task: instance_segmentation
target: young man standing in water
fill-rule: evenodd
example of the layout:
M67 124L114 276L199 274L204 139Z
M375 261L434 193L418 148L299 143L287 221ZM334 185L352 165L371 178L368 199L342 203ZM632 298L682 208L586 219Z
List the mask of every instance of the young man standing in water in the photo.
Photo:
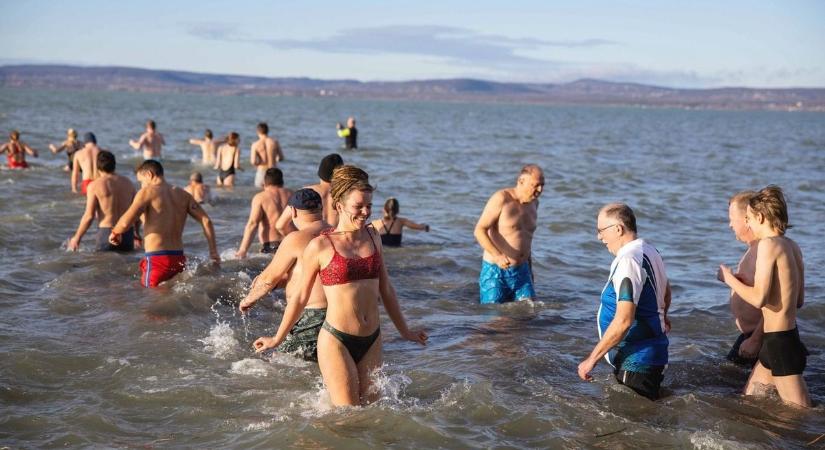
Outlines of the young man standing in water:
M192 145L196 145L200 147L202 151L202 165L213 165L216 155L216 145L219 145L213 139L213 134L210 129L206 129L204 135L204 139L190 139L189 142Z
M536 298L531 265L531 251L533 235L537 226L538 198L542 193L545 182L543 172L537 165L529 164L522 168L515 187L499 190L489 199L475 227L474 235L484 251L481 271L479 277L480 299L481 304L510 302L516 300L531 300Z
M264 187L264 179L267 169L273 168L277 167L278 163L284 159L282 151L278 140L268 136L269 129L266 123L262 122L257 125L256 131L257 131L258 140L251 145L250 164L257 168L254 183L255 187Z
M658 399L664 370L668 362L668 351L669 341L666 334L671 329L667 315L671 300L671 290L660 253L651 245L637 237L636 218L631 208L624 204L614 203L602 207L597 218L597 236L615 258L611 265L609 279L602 291L601 302L597 315L597 323L600 340L588 357L578 365L578 375L585 381L592 381L591 371L603 356L614 369L614 374L618 382L629 387L639 394L652 400Z
M97 166L100 176L88 185L86 197L86 207L75 234L71 237L67 245L68 250L77 251L82 238L91 225L96 216L98 220L98 230L96 240L96 251L133 251L135 240L139 240L137 233L139 222L137 222L123 234L120 245L114 246L109 243L109 237L112 227L129 207L135 195L135 188L129 179L115 173L116 163L115 156L110 152L103 150L97 154Z
M801 251L796 243L785 236L785 231L789 229L787 207L782 190L777 186L770 185L760 191L749 200L746 216L748 224L758 242L753 285L742 282L726 265L720 265L718 277L746 302L762 311L764 332L762 345L756 364L745 388L745 395L758 395L763 393L762 386L775 386L782 400L786 403L803 407L812 407L806 383L802 375L806 366L808 352L800 338L796 321L797 310L804 304L804 265Z
M146 130L140 137L138 141L130 140L129 143L132 148L139 151L142 149L144 161L152 159L160 162L162 159L162 146L165 145L165 141L161 133L156 132L156 125L153 119L146 122Z
M88 132L84 134L84 147L76 152L74 156L74 163L71 176L71 187L73 193L78 193L77 187L78 177L82 174L81 188L80 193L86 195L88 186L98 175L97 170L97 157L101 149L97 146L95 134Z
M735 291L731 290L729 301L732 313L737 327L741 333L728 354L727 359L735 363L752 368L757 361L757 357L762 345L763 328L761 311L744 301ZM752 191L743 191L733 196L729 202L729 225L734 233L736 239L746 244L748 248L739 262L735 275L739 280L748 285L753 285L758 241L751 230L746 220L746 214L749 201L757 193Z
M155 160L146 160L136 170L137 177L142 186L136 195L131 205L112 229L109 240L113 245L119 245L123 238L123 233L127 232L141 214L144 227L144 248L146 252L140 263L141 273L141 284L146 287L155 287L160 283L173 277L184 269L186 260L183 251L183 241L182 236L187 214L200 222L209 247L210 256L216 265L221 262L217 250L214 230L211 220L194 198L184 190L166 183L162 165Z
M285 237L269 265L254 281L250 291L238 307L242 313L246 313L256 302L286 279L285 294L287 302L294 302L300 296L302 271L302 255L309 242L330 226L322 220L322 201L320 195L312 189L304 188L298 190L290 197L287 210L298 230ZM299 319L277 351L288 353L299 353L304 359L317 362L317 342L319 333L326 316L327 301L320 280L316 277L308 302ZM255 341L269 344L273 338L265 337Z
M264 189L253 197L251 204L251 209L249 217L240 246L235 256L239 258L246 258L255 231L259 229L259 234L262 245L261 253L275 253L283 238L282 234L275 228L275 223L286 208L291 192L283 187L283 175L281 170L277 168L266 169L264 180Z

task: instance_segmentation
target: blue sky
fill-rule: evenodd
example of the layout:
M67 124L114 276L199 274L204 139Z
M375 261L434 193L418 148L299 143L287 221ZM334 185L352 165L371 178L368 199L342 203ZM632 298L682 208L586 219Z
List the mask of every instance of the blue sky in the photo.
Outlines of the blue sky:
M245 1L222 2L181 0L129 2L109 1L0 1L0 64L37 63L62 63L86 65L110 65L275 77L302 76L327 79L398 80L464 77L523 82L566 82L584 77L682 87L748 86L753 87L825 87L825 1L601 1L417 1L281 2Z

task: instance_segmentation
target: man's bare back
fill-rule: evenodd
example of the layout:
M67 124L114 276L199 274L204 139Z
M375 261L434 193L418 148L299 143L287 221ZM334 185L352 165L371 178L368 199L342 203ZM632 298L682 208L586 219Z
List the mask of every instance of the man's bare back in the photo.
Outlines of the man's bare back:
M759 241L759 256L765 251L767 257L773 261L773 268L771 288L762 310L764 317L764 332L786 331L796 327L796 311L802 304L804 300L804 266L801 251L794 241L784 236L769 237ZM757 273L771 271L770 267L756 268ZM763 262L758 259L757 264Z
M271 186L256 195L259 199L263 212L260 224L260 235L262 242L279 242L284 238L274 225L286 207L289 197L293 193L289 190L281 187Z
M87 191L97 198L97 205L96 216L98 220L98 226L102 228L112 228L118 220L128 209L136 193L134 186L129 178L116 174L103 174L102 176L90 184Z

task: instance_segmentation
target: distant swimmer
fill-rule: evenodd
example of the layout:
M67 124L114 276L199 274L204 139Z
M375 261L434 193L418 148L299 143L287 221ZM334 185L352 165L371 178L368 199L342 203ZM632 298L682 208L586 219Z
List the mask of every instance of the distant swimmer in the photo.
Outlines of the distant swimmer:
M338 136L344 139L344 147L348 150L353 150L358 148L357 139L358 131L355 125L356 121L355 121L354 117L349 117L347 121L347 126L343 127L341 123L336 123L337 132Z
M77 138L78 136L76 130L70 128L67 131L67 138L58 147L52 144L48 145L52 153L55 154L65 150L67 156L68 162L66 166L64 166L64 171L71 171L73 167L73 162L74 154L84 146Z
M322 197L324 216L324 221L332 227L336 226L338 221L338 214L333 205L330 192L331 185L330 182L334 169L344 164L342 157L338 153L333 153L325 156L321 161L317 173L319 177L319 183L303 187L315 190ZM284 211L276 223L276 227L281 234L285 236L294 230L288 213Z
M196 145L200 147L202 151L202 164L206 165L210 165L214 164L216 153L216 145L219 145L213 139L213 134L210 129L206 129L204 135L204 139L190 139L189 142L192 145Z
M26 161L25 156L27 154L37 158L39 152L20 140L20 135L19 131L15 130L9 134L10 141L1 145L0 146L0 154L6 153L7 161L7 166L11 169L24 169L30 167Z
M400 247L402 239L402 231L404 227L429 232L431 228L426 224L419 224L409 219L398 216L399 210L399 204L396 198L391 197L386 200L383 210L383 217L372 222L373 227L377 230L381 238L383 246L388 247Z
M186 261L183 250L182 236L187 215L200 222L208 244L210 256L216 265L220 263L213 225L207 214L188 192L165 182L162 164L153 160L145 160L136 170L137 177L142 187L137 193L131 205L113 228L108 241L117 246L122 242L124 235L141 215L144 229L144 248L146 252L140 263L141 275L140 284L146 287L156 287L160 283L170 279L184 270Z
M97 156L101 150L97 145L96 137L91 131L84 134L83 142L84 146L75 153L71 177L71 188L73 193L78 193L77 185L80 177L81 185L80 193L85 196L87 192L87 187L97 176Z
M140 240L139 231L139 221L134 221L134 227L129 228L122 236L120 244L116 246L109 243L109 236L114 225L126 211L132 203L136 190L130 179L115 173L116 163L115 157L111 152L103 150L97 154L97 166L100 176L88 185L86 197L86 207L75 234L68 241L67 248L72 251L78 251L81 239L97 217L98 223L98 231L96 237L96 251L121 251L126 252L134 250L135 242Z
M250 160L251 165L256 168L256 173L254 182L254 186L259 187L264 187L264 176L267 169L276 167L280 161L284 160L284 156L279 141L268 136L269 130L267 123L262 122L257 125L256 129L258 140L251 145Z
M302 255L309 242L329 226L323 222L321 197L314 190L305 188L296 191L289 199L287 208L298 231L285 237L270 263L265 269L253 282L249 292L238 307L242 313L247 313L254 304L286 279L285 296L287 303L299 301L303 268ZM298 320L276 350L280 352L296 354L307 360L317 361L317 346L318 336L326 316L327 302L320 279L316 276L307 302Z
M228 136L225 143L218 148L214 167L218 172L216 182L216 186L233 187L236 169L240 169L240 138L237 132L231 132Z
M614 374L618 382L629 387L639 394L652 400L658 399L664 370L668 362L668 354L670 322L667 316L671 301L671 288L660 253L651 245L637 236L636 217L631 208L624 204L614 203L602 207L597 218L597 237L615 257L611 265L609 279L602 291L597 317L597 326L600 340L588 357L578 365L578 374L582 380L592 380L590 372L603 356L614 369Z
M210 188L203 183L203 178L201 172L193 172L190 176L188 185L183 189L187 192L200 204L209 203L211 202Z
M253 345L258 353L283 344L309 302L319 277L327 302L327 314L318 337L318 358L321 374L333 406L362 405L376 401L379 393L372 386L372 372L382 365L382 332L380 328L379 302L383 303L384 309L404 339L424 345L428 339L425 331L408 328L383 261L381 242L368 225L371 211L372 190L367 173L357 167L344 165L335 169L332 179L332 197L340 218L337 228L326 230L310 241L302 255L302 273L299 296L288 303L276 335L257 339Z
M762 345L763 327L761 310L745 302L735 291L731 290L729 300L731 311L740 334L727 356L727 360L752 368L755 364ZM750 200L757 193L753 191L743 191L733 196L729 202L729 225L737 239L747 245L747 249L739 262L735 275L739 280L748 285L753 285L755 272L758 241L750 228L746 219L747 208Z
M146 130L137 141L133 140L129 141L130 146L136 150L143 151L143 156L144 160L148 160L152 159L161 162L162 158L162 148L165 143L163 135L156 131L156 124L154 120L150 120L146 122Z
M543 191L545 180L542 170L536 165L530 164L523 167L517 179L516 186L497 191L488 201L475 227L474 236L484 250L482 265L479 277L480 299L481 304L507 302L517 300L535 299L536 295L533 285L533 277L531 263L531 251L533 235L537 226L538 199Z
M774 385L784 403L811 408L811 401L803 375L809 352L801 341L796 321L797 309L802 307L804 300L804 264L801 250L795 242L784 235L789 227L787 206L783 192L778 186L770 185L760 191L749 200L746 216L748 224L758 242L753 285L743 282L726 265L720 265L719 278L746 302L762 311L764 332L757 362L745 388L745 395L760 395L764 393L763 387Z
M284 187L283 172L277 168L271 168L266 170L263 190L255 195L252 200L250 214L239 249L236 253L237 258L245 258L255 232L259 230L259 238L262 244L261 253L275 253L284 237L275 227L275 222L286 209L287 203L292 192Z

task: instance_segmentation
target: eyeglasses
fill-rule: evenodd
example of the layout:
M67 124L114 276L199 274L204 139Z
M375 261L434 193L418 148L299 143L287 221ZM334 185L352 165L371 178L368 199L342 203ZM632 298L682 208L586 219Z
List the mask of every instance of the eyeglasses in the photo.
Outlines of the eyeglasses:
M599 235L604 231L609 228L615 226L620 225L622 224L616 223L609 225L602 228L597 228L597 235Z

